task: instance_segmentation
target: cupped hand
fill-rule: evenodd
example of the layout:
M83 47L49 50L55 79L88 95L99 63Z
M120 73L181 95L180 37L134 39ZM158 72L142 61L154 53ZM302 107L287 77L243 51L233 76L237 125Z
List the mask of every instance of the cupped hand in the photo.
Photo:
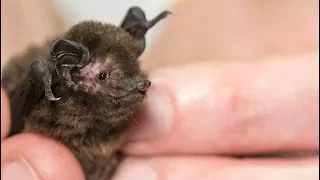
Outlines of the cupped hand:
M317 155L286 158L277 156L270 158L263 157L257 158L235 158L227 155L249 155L288 152L296 153L301 152L317 152L319 148L319 56L314 54L305 54L300 56L288 57L272 57L268 59L243 62L188 64L188 65L160 69L151 74L152 85L144 105L132 132L127 135L129 143L123 150L133 156L125 161L119 170L116 179L164 179L168 180L183 179L187 180L200 179L314 179L319 177L319 163ZM217 155L226 155L222 157Z

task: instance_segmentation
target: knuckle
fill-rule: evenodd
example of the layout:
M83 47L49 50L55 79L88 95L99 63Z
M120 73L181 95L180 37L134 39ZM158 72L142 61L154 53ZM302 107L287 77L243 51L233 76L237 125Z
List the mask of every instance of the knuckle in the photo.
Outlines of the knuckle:
M247 146L246 147L252 143L252 137L256 136L259 131L257 127L259 120L256 116L257 115L256 111L251 102L250 99L240 86L235 86L231 87L229 86L222 89L220 96L221 96L221 107L222 117L223 121L221 121L220 134L224 139L228 146L235 146L238 148L243 146Z

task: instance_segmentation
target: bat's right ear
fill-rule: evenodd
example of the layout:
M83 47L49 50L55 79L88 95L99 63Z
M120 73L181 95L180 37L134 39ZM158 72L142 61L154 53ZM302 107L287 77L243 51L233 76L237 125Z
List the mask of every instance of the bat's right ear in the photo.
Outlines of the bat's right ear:
M161 13L153 19L149 21L147 21L144 11L140 8L135 6L129 9L123 21L120 26L123 29L136 39L137 39L140 44L140 48L141 50L139 55L141 55L145 49L146 44L145 40L145 36L148 30L151 28L161 20L165 18L168 15L172 13L168 11L165 11Z
M64 39L57 39L53 41L50 47L50 53L54 59L54 60L58 60L65 55L68 55L76 57L78 60L79 58L79 62L87 62L90 57L90 55L89 50L79 43L70 40Z

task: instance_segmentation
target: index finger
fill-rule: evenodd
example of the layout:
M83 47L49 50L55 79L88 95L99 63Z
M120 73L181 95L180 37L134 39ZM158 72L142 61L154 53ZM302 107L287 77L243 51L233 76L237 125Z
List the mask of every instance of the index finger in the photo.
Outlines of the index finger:
M259 61L235 62L216 64L212 63L175 67L159 70L151 75L152 88L147 97L146 105L141 114L140 128L135 128L135 133L129 134L130 142L126 149L128 153L143 154L170 153L219 153L232 154L255 153L282 151L318 150L319 130L319 64L318 55L302 55L298 57L283 57Z

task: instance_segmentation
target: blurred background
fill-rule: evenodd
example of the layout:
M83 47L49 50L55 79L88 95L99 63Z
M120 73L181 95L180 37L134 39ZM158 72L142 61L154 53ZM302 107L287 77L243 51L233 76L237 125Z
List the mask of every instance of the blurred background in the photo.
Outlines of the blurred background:
M171 0L95 0L91 1L83 0L70 0L66 1L62 0L51 0L46 1L36 0L31 0L31 3L21 0L9 1L11 0L1 1L1 20L2 28L1 35L3 38L1 41L2 49L1 47L2 60L5 62L8 57L15 53L23 51L26 46L30 44L41 44L44 39L52 36L65 30L69 27L83 20L89 20L87 19L97 20L118 25L123 19L129 7L134 6L140 6L145 11L147 18L152 18L159 14L161 11L169 9L177 1ZM147 51L162 29L164 21L160 21L147 35L147 44L146 51Z
M144 9L149 19L166 9L172 10L173 15L167 18L147 33L147 49L141 58L144 62L144 67L149 70L173 64L183 64L196 61L241 60L260 59L267 56L289 55L299 53L318 52L319 44L319 0L313 0L193 0L74 0L1 0L1 66L13 55L23 52L28 45L33 44L41 45L44 40L66 30L72 25L82 20L93 19L116 24L120 23L126 11L130 6L137 5Z
M96 0L92 1L84 0L67 0L69 1L61 0L54 0L54 6L59 14L65 21L69 25L74 24L86 19L92 19L119 25L123 19L129 7L134 6L140 6L145 12L148 19L150 19L158 15L162 11L170 8L172 1L168 0L112 0L114 1L106 0ZM160 32L163 27L163 23L166 21L160 21L147 35L147 51L151 45Z

